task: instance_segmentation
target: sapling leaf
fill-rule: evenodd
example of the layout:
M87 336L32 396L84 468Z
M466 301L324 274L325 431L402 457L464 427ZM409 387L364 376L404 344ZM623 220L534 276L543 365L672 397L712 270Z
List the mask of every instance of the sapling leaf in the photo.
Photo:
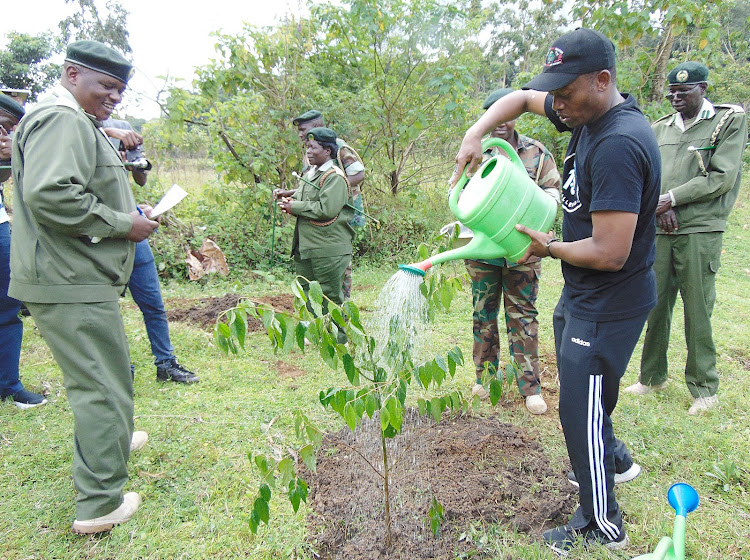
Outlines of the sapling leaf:
M305 325L301 322L296 325L295 333L297 345L300 349L304 351L305 343L304 345L305 337L305 333L307 329Z
M323 297L323 293L322 289L320 285L317 281L313 281L309 283L308 288L309 302L316 316L320 316L323 315L322 308Z
M265 477L268 473L270 471L267 459L265 456L259 454L255 456L254 461L260 472L262 477Z
M386 407L389 414L389 422L397 432L400 432L402 423L403 409L400 403L397 399L393 398L389 398L386 402Z
M308 444L299 450L299 454L304 463L312 472L316 472L316 459L314 446L312 444Z
M390 415L388 409L384 407L380 409L380 416L381 429L384 433L389 425L390 419Z
M269 502L271 498L271 491L270 487L266 484L262 484L260 487L259 492L261 498L267 502ZM281 467L281 462L280 465Z
M430 401L430 411L432 415L435 422L440 422L444 408L444 403L442 399L438 397L433 397Z
M300 497L295 485L294 486L294 481L291 481L289 490L288 495L291 504L295 513L297 512L300 504Z
M359 399L354 400L352 404L354 410L356 414L358 419L361 419L366 409L365 405L362 399L358 398Z
M323 433L316 427L309 423L306 426L306 430L307 436L310 441L314 443L320 443L323 438Z
M344 408L344 412L343 417L345 421L351 430L354 431L356 427L357 421L357 416L355 411L353 407L350 403L347 403Z
M515 373L518 366L513 363L508 363L505 368L505 376L508 384L512 384L515 380Z
M259 520L267 524L270 518L270 514L269 505L267 501L261 497L257 497L254 503L253 511L257 513Z
M279 462L277 469L280 475L280 484L284 486L288 485L288 481L294 477L294 464L292 460L288 456ZM266 499L270 502L270 497Z
M418 404L418 408L419 414L423 416L427 414L428 410L427 409L428 404L426 400L422 398L419 398L417 404Z
M359 385L359 375L354 363L354 361L351 355L347 353L342 356L342 361L344 368L345 372L350 383L354 385Z
M258 514L253 510L250 515L248 522L249 528L253 534L257 534L258 528L260 521Z
M497 379L493 377L490 382L490 401L493 407L498 403L502 395L502 383Z
M330 314L333 321L342 329L346 329L346 320L343 314L340 309L335 307L330 307Z
M365 405L365 409L369 418L373 417L374 413L379 407L379 403L376 397L372 393L368 393L364 398Z
M299 281L299 278L295 278L291 286L292 294L293 292L294 297L306 303L307 299L304 293L304 291Z

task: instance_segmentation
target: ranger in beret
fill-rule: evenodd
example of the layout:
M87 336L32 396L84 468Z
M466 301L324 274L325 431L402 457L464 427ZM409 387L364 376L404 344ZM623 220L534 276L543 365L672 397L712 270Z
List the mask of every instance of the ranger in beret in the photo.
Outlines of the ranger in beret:
M133 383L128 346L118 302L132 271L135 243L147 238L159 225L138 213L123 162L100 128L122 98L128 80L132 75L132 65L112 48L95 41L79 41L68 45L61 80L49 96L27 113L15 132L12 165L14 184L14 233L11 246L11 277L9 295L24 302L62 371L68 399L75 418L73 468L73 480L77 492L76 517L71 529L77 533L98 533L129 520L141 503L136 492L122 493L128 478L127 464L133 439Z
M26 390L19 377L19 363L23 333L23 325L19 315L21 304L18 300L8 296L8 287L10 279L10 256L11 234L9 218L4 205L2 183L9 178L11 172L10 165L12 146L10 134L24 115L24 108L12 98L0 92L0 397L4 402L7 398L20 408L26 409L47 403L43 395Z
M353 214L351 189L343 170L335 165L338 147L334 130L317 126L306 133L306 154L311 166L304 175L297 188L291 196L287 193L276 193L279 208L285 213L296 216L292 253L297 274L309 280L318 280L326 297L338 305L343 303L342 277L351 260L354 231L350 223ZM300 280L306 293L308 289L307 281ZM327 312L327 305L324 301L323 312Z
M716 366L716 352L712 334L711 319L716 294L715 285L728 216L737 198L741 182L742 157L747 137L747 121L743 106L714 104L705 98L709 69L700 62L688 61L678 65L669 72L667 97L675 111L652 124L661 152L662 172L661 193L657 210L656 260L654 266L657 281L658 303L649 316L640 367L640 381L624 390L639 396L666 387L668 370L667 355L673 309L678 290L684 303L685 335L689 358L685 367L685 379L693 400L687 414L695 415L716 406L719 381Z
M467 259L465 263L470 277L473 306L473 356L477 380L471 392L485 400L490 394L481 381L486 371L490 378L495 377L499 369L500 355L499 312L504 306L506 330L512 358L518 366L515 370L516 382L528 410L533 414L544 414L548 409L541 393L540 370L538 350L538 325L536 303L542 269L541 259L534 258L524 264L513 263L500 258L488 260ZM537 185L559 203L561 179L552 155L541 142L521 134L515 129L516 119L499 124L490 133L490 137L506 140L517 153L529 176ZM513 88L500 88L490 93L482 104L485 111L500 99L513 92ZM498 146L485 152L485 160L505 152Z
M349 223L355 228L363 227L365 223L365 216L361 213L364 209L361 189L365 176L365 168L361 158L354 148L353 148L342 139L337 137L338 153L335 159L335 165L344 170L351 189L354 207L361 212L355 212ZM317 110L309 110L292 120L293 124L297 127L298 135L304 144L306 141L306 134L315 127L325 127L321 112ZM343 282L344 299L349 299L352 286L352 267L351 262L345 272ZM306 171L309 165L305 157L303 161L303 171Z

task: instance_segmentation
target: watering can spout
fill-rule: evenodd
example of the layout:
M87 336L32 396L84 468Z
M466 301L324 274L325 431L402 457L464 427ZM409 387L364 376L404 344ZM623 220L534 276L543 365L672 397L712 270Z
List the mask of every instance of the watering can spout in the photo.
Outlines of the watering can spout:
M399 268L408 272L424 276L427 270L433 266L439 264L452 260L463 259L483 260L490 259L497 259L505 256L505 252L503 248L494 242L485 234L481 232L475 232L472 241L464 246L437 254L424 261L407 265L400 265Z
M632 560L685 560L685 541L687 514L695 510L699 504L699 496L693 487L685 483L676 483L671 486L667 494L669 504L674 508L676 512L672 537L663 537L656 548L654 552L636 557Z

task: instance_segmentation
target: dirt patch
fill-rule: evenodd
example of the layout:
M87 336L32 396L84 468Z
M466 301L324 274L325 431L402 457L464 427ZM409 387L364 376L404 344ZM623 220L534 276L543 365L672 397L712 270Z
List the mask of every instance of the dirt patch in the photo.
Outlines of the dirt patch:
M252 298L242 294L230 293L220 297L210 297L195 299L173 299L166 302L168 320L172 322L184 322L205 330L212 330L218 317L225 311L231 308L236 307L240 300L247 299L273 307L276 311L292 311L294 298L291 294L285 294L256 298ZM262 323L258 320L250 318L248 322L248 331L255 332L264 330Z
M306 375L306 372L292 365L282 361L278 360L275 365L276 365L277 371L280 378L287 379L295 379Z
M326 436L318 461L317 474L303 473L310 486L308 501L314 511L309 522L312 543L322 559L378 558L401 559L452 559L463 555L481 558L491 555L471 540L469 525L498 522L506 523L517 530L539 536L546 528L566 522L576 505L578 495L565 479L565 467L553 470L540 444L522 428L501 422L495 417L459 417L436 424L409 410L403 434L389 441L390 460L396 462L391 479L393 547L386 551L382 480L365 461L382 469L378 417L364 423L354 435L348 429ZM444 507L445 517L440 538L433 537L427 515L433 497Z

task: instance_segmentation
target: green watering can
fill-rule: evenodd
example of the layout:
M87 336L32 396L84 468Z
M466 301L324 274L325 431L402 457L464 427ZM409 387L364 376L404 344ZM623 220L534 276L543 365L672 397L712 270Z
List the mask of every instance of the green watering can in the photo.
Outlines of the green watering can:
M695 510L699 504L699 497L697 492L691 485L684 483L675 483L669 489L667 495L668 501L676 513L672 538L664 536L658 544L654 552L639 556L632 560L685 560L685 535L687 514Z
M495 259L503 257L514 263L525 254L531 243L530 237L516 230L515 226L520 223L531 229L547 232L551 228L557 214L557 204L529 176L519 156L510 144L502 139L488 138L482 142L483 152L494 146L499 147L507 154L507 158L500 154L491 158L482 164L472 178L468 179L465 170L449 197L449 207L458 220L473 231L473 240L465 246L441 253L419 263L398 266L403 270L424 276L427 270L434 265L457 259Z

